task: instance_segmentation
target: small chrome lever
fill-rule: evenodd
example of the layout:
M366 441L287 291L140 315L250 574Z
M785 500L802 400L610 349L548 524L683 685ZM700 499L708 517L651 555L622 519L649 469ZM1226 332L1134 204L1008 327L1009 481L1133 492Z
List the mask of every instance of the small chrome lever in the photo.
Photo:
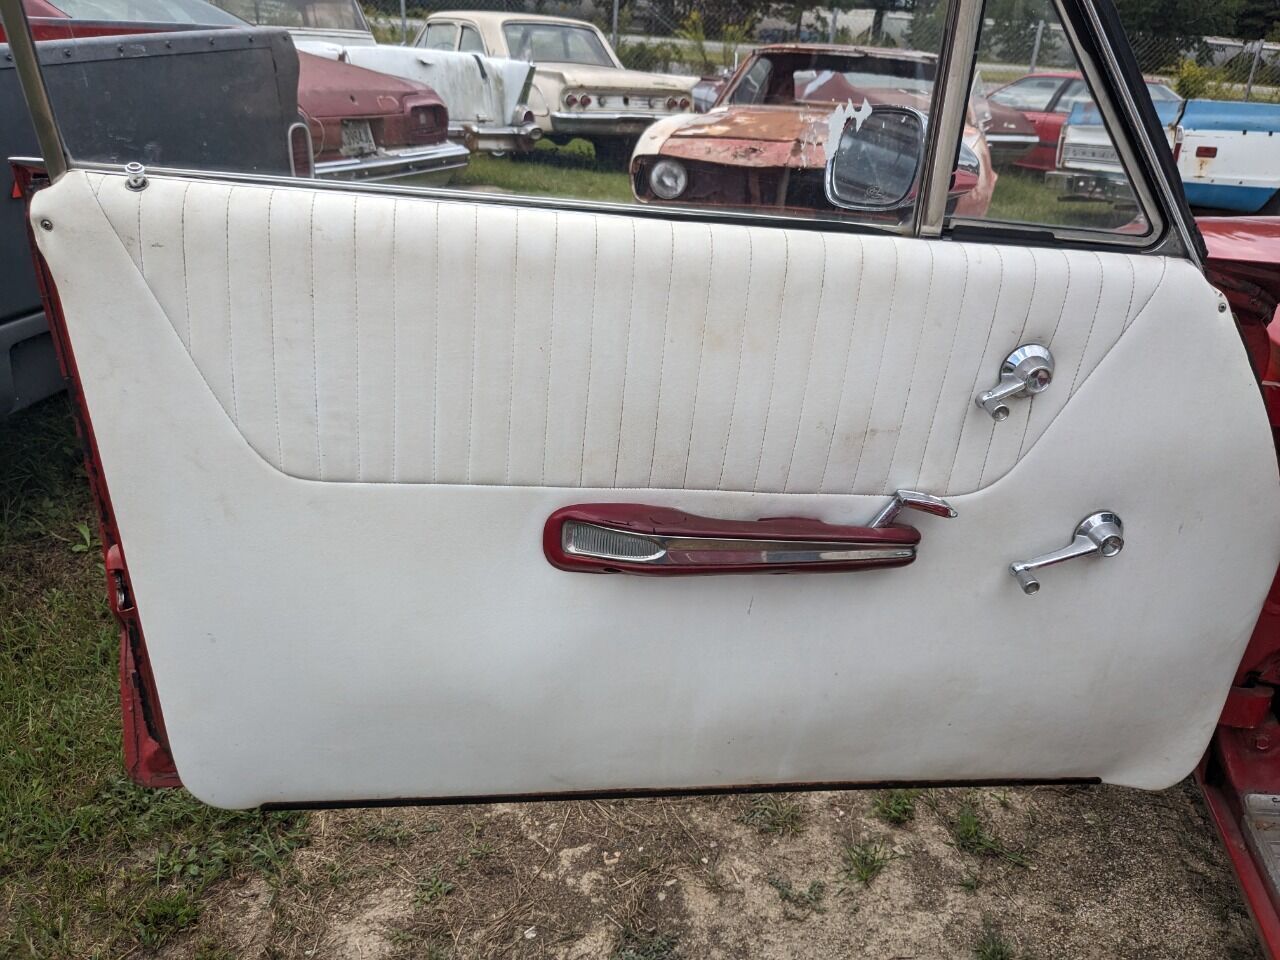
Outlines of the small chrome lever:
M1049 386L1053 378L1054 360L1048 348L1039 344L1031 343L1020 346L1008 356L1001 366L1000 380L996 386L976 398L977 405L981 407L997 422L1007 419L1010 413L1007 401L1014 398L1039 394Z
M1010 564L1010 571L1017 580L1025 594L1032 595L1039 591L1041 584L1033 571L1080 557L1095 555L1106 558L1112 557L1120 552L1124 544L1122 523L1118 515L1108 511L1101 511L1084 518L1076 528L1073 541L1063 548L1026 562Z
M912 490L898 490L893 495L889 503L876 514L868 525L873 528L883 527L893 523L903 508L907 507L938 516L952 518L956 517L956 512L947 501L932 495Z

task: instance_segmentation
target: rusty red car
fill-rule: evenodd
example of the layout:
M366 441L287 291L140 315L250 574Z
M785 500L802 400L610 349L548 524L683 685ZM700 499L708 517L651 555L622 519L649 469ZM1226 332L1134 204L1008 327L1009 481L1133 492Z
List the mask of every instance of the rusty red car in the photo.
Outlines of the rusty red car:
M919 51L821 44L776 44L758 48L744 61L707 113L674 116L655 123L644 132L632 157L632 190L641 202L714 204L737 207L831 210L824 180L833 113L848 104L899 105L923 112L928 109L937 56ZM977 159L978 175L970 190L953 201L957 212L980 217L989 205L997 176L983 132L974 122L966 127L964 143Z
M358 180L381 180L416 175L430 182L445 183L468 162L469 150L448 140L448 110L436 92L427 86L299 51L298 106L312 139L314 170L316 176ZM23 0L36 40L151 32L202 27L248 27L249 23L204 0L75 0ZM297 166L310 162L302 157Z

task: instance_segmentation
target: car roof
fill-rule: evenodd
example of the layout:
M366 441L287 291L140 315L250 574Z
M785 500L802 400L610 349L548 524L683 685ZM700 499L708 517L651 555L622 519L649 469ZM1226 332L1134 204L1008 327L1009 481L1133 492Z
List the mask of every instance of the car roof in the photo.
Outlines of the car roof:
M938 59L936 54L924 51L904 49L821 43L774 43L759 46L753 52L821 53L879 57L887 59L908 60L918 62L934 62Z
M427 18L428 21L436 19L466 19L476 23L481 23L492 26L499 26L507 22L525 22L562 24L596 29L594 25L582 20L555 16L514 12L469 10L449 10L432 12Z

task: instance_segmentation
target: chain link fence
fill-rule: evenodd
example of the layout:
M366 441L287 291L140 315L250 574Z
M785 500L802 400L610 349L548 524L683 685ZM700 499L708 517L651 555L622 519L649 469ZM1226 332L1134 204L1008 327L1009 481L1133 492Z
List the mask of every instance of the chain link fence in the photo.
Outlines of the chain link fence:
M721 74L734 68L745 51L759 44L791 41L854 44L938 51L940 46L944 5L938 0L917 0L914 12L877 8L848 8L751 0L547 0L481 0L467 7L567 16L594 22L610 35L623 62L631 68L703 75ZM1250 41L1226 37L1157 37L1131 27L1130 40L1144 72L1186 97L1280 102L1280 42ZM1044 0L1035 0L1021 6L1022 17L985 20L980 56L982 80L989 88L1034 71L1076 68L1061 26ZM402 28L400 0L369 0L367 7L381 40L398 43L403 32L412 38L425 15L438 10L459 8L448 0L431 3L408 0Z

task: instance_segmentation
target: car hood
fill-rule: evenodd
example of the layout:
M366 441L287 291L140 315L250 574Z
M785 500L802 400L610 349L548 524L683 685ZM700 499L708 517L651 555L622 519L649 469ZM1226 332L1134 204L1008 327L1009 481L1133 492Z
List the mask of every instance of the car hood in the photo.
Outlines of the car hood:
M622 69L572 64L549 64L537 63L536 68L536 77L550 76L570 87L586 87L595 90L635 91L639 90L689 94L698 81L697 77L672 75Z
M440 104L440 99L430 87L342 62L299 51L299 78L298 99L300 108L309 116L319 119L333 117L367 117L403 113L405 97L412 97L417 104Z

